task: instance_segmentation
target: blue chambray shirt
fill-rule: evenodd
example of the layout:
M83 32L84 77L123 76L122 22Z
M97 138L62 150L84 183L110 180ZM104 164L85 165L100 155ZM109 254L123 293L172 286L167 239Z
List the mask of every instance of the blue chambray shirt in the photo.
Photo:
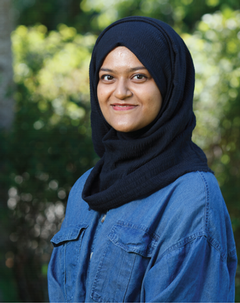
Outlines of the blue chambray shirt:
M49 297L51 302L200 302L234 302L234 281L237 263L235 244L228 212L217 182L213 174L209 173L194 172L184 175L168 186L143 199L134 201L115 209L111 209L105 214L90 210L87 203L81 199L82 190L89 171L76 182L71 191L68 202L65 219L60 230L51 240L54 247L49 267L48 274Z

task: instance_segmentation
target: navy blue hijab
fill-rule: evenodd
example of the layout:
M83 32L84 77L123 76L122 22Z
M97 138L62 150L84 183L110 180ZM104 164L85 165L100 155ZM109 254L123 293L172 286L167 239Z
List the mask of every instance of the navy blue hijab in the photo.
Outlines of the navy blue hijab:
M195 77L194 66L189 52L182 39L170 26L163 22L155 19L135 16L122 19L115 22L106 28L97 39L92 55L90 67L91 119L93 144L96 152L101 158L91 172L85 184L82 195L83 199L88 203L91 209L102 212L145 197L168 185L184 174L195 171L211 171L208 167L206 157L202 150L191 141L192 133L196 123L192 107ZM147 68L160 90L163 100L161 109L155 120L148 126L140 130L128 133L121 133L112 128L105 120L100 109L97 96L97 86L99 78L99 70L107 54L117 46L124 46L134 53L141 63Z

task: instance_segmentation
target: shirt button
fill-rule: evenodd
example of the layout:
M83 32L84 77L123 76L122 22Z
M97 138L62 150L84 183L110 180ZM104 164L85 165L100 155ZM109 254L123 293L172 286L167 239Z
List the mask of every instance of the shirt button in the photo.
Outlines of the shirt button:
M101 222L102 224L105 220L106 216L106 214L102 217Z
M90 260L91 260L93 253L92 251L90 255Z

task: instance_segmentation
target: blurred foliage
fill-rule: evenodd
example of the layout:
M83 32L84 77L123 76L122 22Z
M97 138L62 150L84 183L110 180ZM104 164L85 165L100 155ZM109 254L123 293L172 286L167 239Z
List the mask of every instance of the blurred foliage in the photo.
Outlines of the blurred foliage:
M232 107L233 103L239 104L238 96L240 71L239 61L240 33L239 35L240 25L240 15L239 11L233 11L227 10L222 13L218 12L212 15L208 14L204 15L196 30L193 35L184 34L183 37L191 52L194 61L196 72L195 97L195 110L198 120L198 128L195 134L195 138L200 145L206 150L219 143L224 131L232 126L226 122L226 115ZM211 164L214 155L208 155ZM235 110L235 115L240 114ZM215 156L220 156L216 152ZM239 126L237 122L236 127ZM227 164L225 161L223 164Z
M107 1L101 0L54 0L50 1L46 0L13 0L15 4L15 13L18 24L29 26L38 22L47 26L48 30L55 30L60 22L76 28L78 32L93 32L97 34L112 22L120 18L132 15L138 15L147 16L160 19L168 23L176 28L180 28L184 31L189 31L194 29L196 25L196 21L201 19L202 16L207 13L213 13L218 10L223 10L227 8L234 10L239 9L239 0L149 0L111 0Z
M66 24L69 26L74 26L79 32L83 32L85 33L92 30L89 26L89 15L84 13L80 8L80 0L40 0L12 0L14 5L13 7L14 11L15 19L17 23L23 25L30 26L34 25L38 23L43 24L50 30L56 30L59 24L62 23Z
M2 160L0 181L7 194L8 213L0 213L0 219L9 228L9 233L6 252L0 254L5 263L3 272L4 280L0 279L0 290L4 290L3 301L47 301L46 279L47 265L51 251L50 238L59 228L63 218L68 194L71 187L80 175L93 165L97 159L92 147L89 117L90 107L89 103L88 68L91 52L96 36L90 33L98 34L105 26L119 18L129 15L143 15L158 18L171 24L182 35L192 54L196 69L195 111L197 118L197 127L194 133L194 139L206 152L211 166L221 186L231 217L238 249L240 241L240 202L239 192L240 170L240 51L240 11L233 11L240 6L237 0L208 0L204 1L190 0L112 0L108 2L100 0L51 0L14 0L18 26L12 35L14 59L14 70L16 110L15 121L10 133L0 132L0 156ZM238 274L236 280L236 300L240 302L240 279Z
M212 13L220 9L222 10L226 8L233 9L239 9L239 0L206 0L202 1L194 0L123 0L112 0L107 2L102 0L101 1L91 0L83 0L80 5L81 9L88 14L92 13L93 15L91 19L91 27L96 30L98 29L102 30L113 21L120 18L131 15L138 15L156 18L166 22L169 24L182 31L190 31L195 28L197 19L198 21L206 13Z
M0 181L8 190L8 200L7 204L10 211L10 240L9 251L6 255L6 265L14 271L19 290L20 300L35 301L47 301L46 287L45 283L47 265L51 248L49 241L52 236L59 228L64 215L66 201L70 188L81 174L94 165L96 156L93 151L89 121L88 70L90 56L95 37L91 35L80 36L75 29L61 24L58 31L47 32L45 26L40 25L30 28L21 25L12 33L12 44L14 55L14 79L17 87L15 95L16 105L15 121L10 133L1 133L1 142L6 143L1 146L1 158L5 159Z

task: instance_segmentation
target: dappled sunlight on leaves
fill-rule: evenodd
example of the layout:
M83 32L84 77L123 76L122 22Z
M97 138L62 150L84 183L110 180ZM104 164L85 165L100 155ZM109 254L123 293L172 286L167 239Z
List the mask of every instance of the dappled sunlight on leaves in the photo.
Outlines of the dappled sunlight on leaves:
M191 51L196 69L195 111L197 118L197 128L194 135L194 140L205 149L220 143L221 137L221 125L227 129L226 123L221 124L225 117L226 109L230 105L231 99L235 99L239 93L239 64L237 60L237 53L240 48L240 42L236 35L240 28L240 12L232 12L231 19L226 19L220 12L212 15L208 14L203 17L195 34L191 36L187 34L184 38ZM228 29L230 23L232 27L231 32ZM234 54L234 60L232 60L232 54Z
M47 102L50 102L55 110L54 114L58 116L68 115L72 119L77 119L83 117L85 113L84 109L77 106L71 101L76 100L89 101L88 76L88 69L92 47L95 41L95 37L91 35L82 36L76 33L75 29L62 24L59 27L59 32L50 32L48 35L41 25L28 29L23 26L18 27L12 36L14 52L16 53L14 65L15 79L15 83L23 83L32 95L32 100L38 103L39 108L43 111L48 110ZM57 116L53 120L58 122ZM35 127L40 126L36 123ZM42 101L38 102L40 98Z

